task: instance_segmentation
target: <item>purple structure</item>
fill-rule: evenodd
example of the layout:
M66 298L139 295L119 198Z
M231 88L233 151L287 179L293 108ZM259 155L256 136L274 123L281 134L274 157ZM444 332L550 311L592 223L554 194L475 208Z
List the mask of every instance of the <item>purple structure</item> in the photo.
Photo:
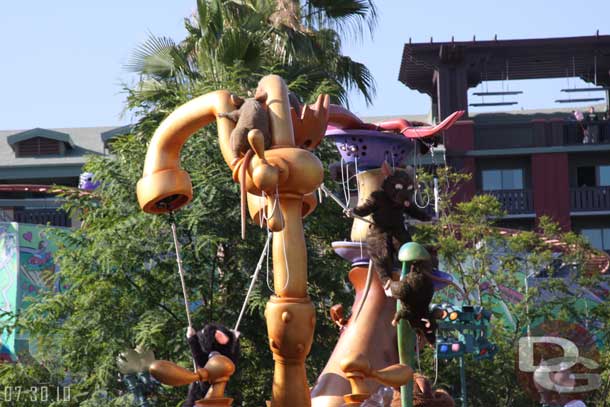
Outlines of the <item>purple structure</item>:
M352 267L360 266L364 266L368 265L369 260L367 254L367 244L364 242L340 241L336 241L331 243L334 250L339 256L348 261L352 262Z
M415 147L415 141L405 137L401 134L370 130L329 128L325 135L333 140L343 160L348 163L353 163L357 162L359 170L367 170L377 168L385 161L394 166L401 166L406 160L408 154L412 154Z

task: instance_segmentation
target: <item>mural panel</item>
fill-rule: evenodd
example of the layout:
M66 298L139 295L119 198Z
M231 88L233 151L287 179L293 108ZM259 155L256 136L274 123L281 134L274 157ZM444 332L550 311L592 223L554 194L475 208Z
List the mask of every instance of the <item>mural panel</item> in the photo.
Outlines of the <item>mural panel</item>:
M19 253L18 252L18 232L16 223L8 223L2 222L0 225L0 307L3 312L9 312L15 310L17 306ZM8 335L7 331L3 331L1 337L0 360L12 360L12 357L15 353L15 334Z

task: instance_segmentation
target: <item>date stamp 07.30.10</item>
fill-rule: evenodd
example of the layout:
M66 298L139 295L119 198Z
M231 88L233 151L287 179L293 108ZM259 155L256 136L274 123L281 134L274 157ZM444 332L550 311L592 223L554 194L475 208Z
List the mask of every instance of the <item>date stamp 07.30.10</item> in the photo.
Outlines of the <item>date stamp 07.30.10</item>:
M44 385L38 385L29 387L19 386L10 386L0 387L0 405L4 406L14 405L7 403L32 402L37 402L44 406L45 403L60 402L69 402L71 397L70 386Z

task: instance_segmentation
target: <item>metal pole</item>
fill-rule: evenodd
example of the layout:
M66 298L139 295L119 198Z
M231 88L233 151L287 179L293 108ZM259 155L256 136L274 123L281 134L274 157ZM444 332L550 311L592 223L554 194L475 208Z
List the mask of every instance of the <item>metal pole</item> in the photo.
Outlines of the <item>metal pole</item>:
M463 407L467 407L467 386L466 382L465 365L464 357L462 355L459 359L460 369L461 394L461 406Z
M401 319L398 324L397 329L397 338L400 363L409 366L415 371L415 348L416 334L408 321ZM413 407L413 379L405 385L401 386L401 407ZM407 262L403 262L401 275L401 279L405 277L408 271ZM402 305L398 300L396 306L398 311Z

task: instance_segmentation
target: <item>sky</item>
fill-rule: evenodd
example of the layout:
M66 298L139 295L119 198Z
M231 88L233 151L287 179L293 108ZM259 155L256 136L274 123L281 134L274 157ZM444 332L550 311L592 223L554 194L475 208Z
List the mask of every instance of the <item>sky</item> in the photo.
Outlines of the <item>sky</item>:
M124 85L135 80L124 68L134 48L145 40L149 33L170 37L178 41L185 37L183 21L195 9L195 0L107 0L100 2L77 0L34 1L30 0L0 1L0 130L16 129L100 126L120 125L133 121L131 114L124 111ZM343 53L369 66L376 80L377 96L369 107L357 93L350 93L350 109L361 116L373 116L428 113L430 107L429 98L404 86L397 79L404 44L411 38L413 42L450 41L452 36L458 41L472 39L474 34L478 40L492 39L496 34L501 39L594 35L599 28L601 35L609 35L610 0L589 0L583 4L569 0L516 0L510 1L488 0L437 0L433 2L409 0L377 0L379 23L372 37L367 35L359 40L344 40ZM552 102L560 96L559 89L567 87L567 79L539 81L510 81L510 90L521 90L525 93L517 97L519 104L511 109L528 109L562 107ZM499 90L500 84L490 83L489 90ZM583 86L571 80L569 86Z

